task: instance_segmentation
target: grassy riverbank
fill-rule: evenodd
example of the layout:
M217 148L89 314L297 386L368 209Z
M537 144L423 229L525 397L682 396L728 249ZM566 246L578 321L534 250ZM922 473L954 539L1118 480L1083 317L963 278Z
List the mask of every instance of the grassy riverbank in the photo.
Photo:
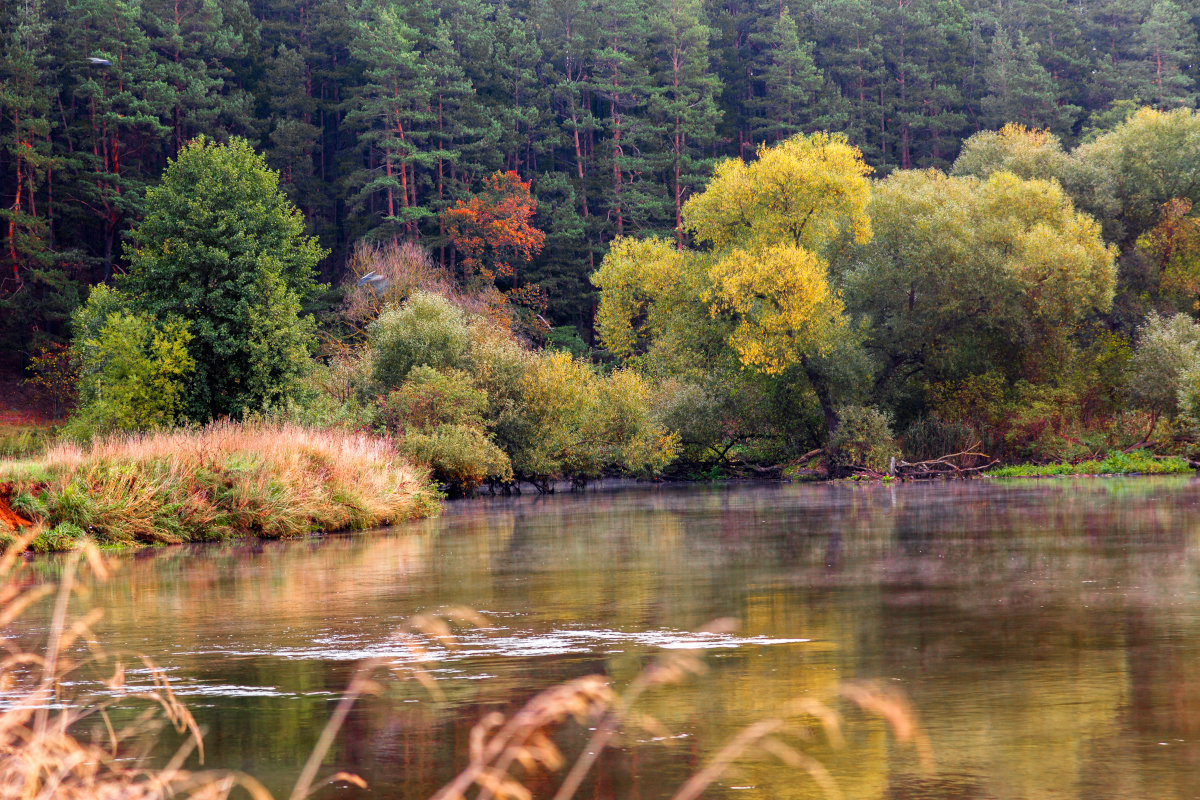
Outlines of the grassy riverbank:
M1093 459L1077 463L1027 464L1004 465L990 470L983 474L989 477L1003 478L1008 477L1033 477L1142 474L1152 475L1192 473L1196 471L1186 459L1177 456L1157 457L1146 451L1136 451L1131 453L1114 452L1101 460Z
M105 438L83 447L62 442L35 459L0 462L0 493L18 516L42 529L32 548L43 550L67 549L85 535L103 545L174 543L224 539L241 535L288 537L315 531L358 529L434 514L440 501L425 472L409 464L386 439L334 431L318 431L298 426L222 423L199 429Z

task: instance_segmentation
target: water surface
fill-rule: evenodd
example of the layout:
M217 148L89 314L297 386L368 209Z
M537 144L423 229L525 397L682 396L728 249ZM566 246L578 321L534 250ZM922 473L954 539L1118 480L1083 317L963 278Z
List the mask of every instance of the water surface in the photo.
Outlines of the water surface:
M742 726L774 714L792 697L833 698L842 681L872 680L905 692L936 754L936 772L923 771L912 748L896 741L882 721L847 709L846 748L804 745L833 772L847 798L1196 798L1200 793L1200 487L1191 479L1135 478L888 486L854 485L653 488L453 503L442 518L372 533L292 541L149 550L117 556L123 568L90 598L106 612L101 635L111 647L144 653L165 668L207 732L208 765L245 769L284 796L357 663L368 656L406 656L390 635L408 616L446 605L464 605L486 614L489 630L470 633L430 665L447 699L436 703L414 682L384 681L385 693L357 705L326 766L360 773L372 786L345 797L427 798L465 762L470 728L488 711L512 712L541 688L597 672L623 687L662 649L703 645L708 673L647 695L638 707L657 724L631 732L601 763L581 798L665 798ZM705 796L729 798L804 798L822 796L810 779L759 753L732 770ZM720 616L742 620L735 634L696 637L694 629ZM22 621L26 637L37 636L45 614ZM51 579L63 561L48 558L34 567ZM569 726L559 733L564 746L577 745L580 733ZM553 794L553 777L531 782L539 795ZM168 754L179 741L169 736L158 748Z

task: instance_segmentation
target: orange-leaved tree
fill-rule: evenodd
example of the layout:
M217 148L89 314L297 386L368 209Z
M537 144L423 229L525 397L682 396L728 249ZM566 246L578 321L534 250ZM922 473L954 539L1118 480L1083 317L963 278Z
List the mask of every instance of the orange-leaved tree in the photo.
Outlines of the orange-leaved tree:
M545 234L530 223L538 205L530 192L530 182L523 181L515 171L497 172L485 179L482 190L443 212L442 219L446 233L462 257L461 263L464 280L477 273L489 281L514 275L514 263L526 262L542 250Z

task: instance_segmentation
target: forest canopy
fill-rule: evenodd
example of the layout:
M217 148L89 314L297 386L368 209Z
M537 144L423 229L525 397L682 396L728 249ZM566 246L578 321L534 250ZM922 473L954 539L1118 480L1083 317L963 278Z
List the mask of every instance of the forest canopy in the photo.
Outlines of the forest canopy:
M1194 152L1178 145L1189 137L1185 117L1162 117L1179 141L1148 125L1102 143L1103 134L1140 107L1194 108L1197 98L1197 14L1173 0L1103 0L1099 2L944 0L643 1L617 0L177 0L27 0L0 7L0 338L23 364L43 339L65 339L69 314L91 286L129 268L133 248L127 234L147 213L147 191L189 140L202 133L218 141L242 136L280 172L280 185L329 254L321 264L321 280L337 285L356 242L416 239L448 270L493 269L455 246L446 211L466 206L495 174L512 172L531 192L529 225L545 238L516 241L527 261L499 271L499 288L534 298L554 325L572 325L590 340L595 291L588 281L616 236L657 236L684 243L683 206L701 191L722 157L752 160L759 145L779 143L798 132L840 131L879 177L897 169L988 170L983 142L957 163L964 140L1015 122L1042 137L1029 153L1008 155L1009 172L1090 187L1075 203L1102 220L1112 241L1132 241L1156 221L1160 204L1186 193L1153 177L1186 184ZM1061 172L1062 153L1082 144L1087 152L1070 175ZM1127 154L1151 152L1150 164Z
M368 428L392 439L452 488L609 475L750 467L774 473L821 455L832 474L956 452L1008 459L1077 459L1146 446L1182 453L1200 437L1200 212L1199 16L1169 0L983 2L979 0L795 0L779 3L684 0L351 0L29 0L0 8L0 337L9 370L25 366L58 407L76 403L72 426L79 435L270 415L311 426Z

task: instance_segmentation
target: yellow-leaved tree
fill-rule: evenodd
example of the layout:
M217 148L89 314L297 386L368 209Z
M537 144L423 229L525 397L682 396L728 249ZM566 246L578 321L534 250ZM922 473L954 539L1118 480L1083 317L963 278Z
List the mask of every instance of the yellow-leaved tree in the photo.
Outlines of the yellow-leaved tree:
M705 251L675 250L666 240L617 240L592 281L603 290L597 319L603 344L622 358L656 353L693 356L690 371L718 369L722 348L735 356L737 367L774 377L798 366L812 384L830 432L837 427L837 416L828 381L812 359L830 353L849 332L841 300L829 281L829 257L840 245L869 241L870 168L863 162L861 152L839 134L797 135L773 147L761 147L754 162L731 159L719 163L707 187L683 206L684 226Z

